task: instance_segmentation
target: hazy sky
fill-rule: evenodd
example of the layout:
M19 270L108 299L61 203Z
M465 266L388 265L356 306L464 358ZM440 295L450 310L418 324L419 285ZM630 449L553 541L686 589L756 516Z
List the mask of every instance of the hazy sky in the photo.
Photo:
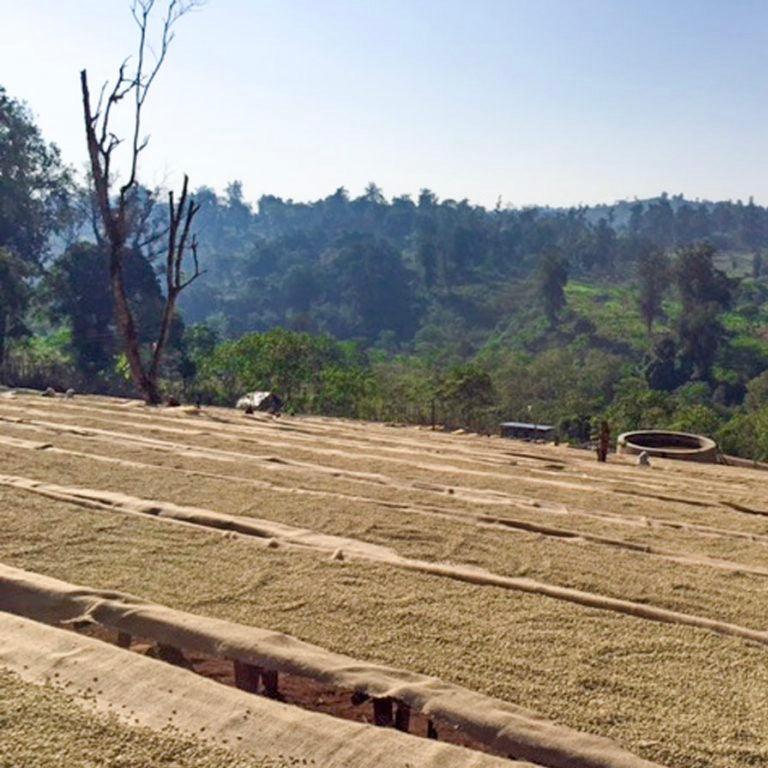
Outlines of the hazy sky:
M703 0L208 0L206 6L180 22L172 51L148 104L147 123L152 139L143 164L145 182L172 181L185 169L194 183L222 188L231 179L242 179L249 200L268 192L300 200L325 196L343 184L355 195L372 179L390 196L429 187L439 195L492 205L500 195L508 203L576 204L681 192L691 197L768 199L768 1ZM0 0L0 81L12 95L27 101L48 138L59 144L66 160L81 168L85 158L77 77L85 66L95 83L113 73L120 60L134 49L135 31L126 0Z

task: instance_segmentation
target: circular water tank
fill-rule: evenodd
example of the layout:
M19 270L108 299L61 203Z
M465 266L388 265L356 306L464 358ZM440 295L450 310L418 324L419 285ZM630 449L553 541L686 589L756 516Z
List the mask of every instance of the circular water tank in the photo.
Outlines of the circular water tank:
M717 459L717 445L714 440L703 436L683 432L652 430L639 430L621 434L618 439L617 448L618 453L628 455L638 455L644 451L651 457L667 458L683 460L715 463Z

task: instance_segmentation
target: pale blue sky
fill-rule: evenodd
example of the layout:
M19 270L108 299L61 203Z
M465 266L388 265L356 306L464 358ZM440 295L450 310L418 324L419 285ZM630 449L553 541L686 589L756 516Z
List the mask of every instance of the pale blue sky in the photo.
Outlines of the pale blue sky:
M300 200L324 196L343 184L355 195L374 179L388 196L430 187L439 195L493 205L499 195L508 203L578 204L680 192L692 197L768 200L768 1L729 0L477 0L208 0L205 7L181 21L174 46L149 104L147 122L152 138L143 166L146 182L173 181L186 169L194 182L222 189L228 180L242 178L249 200L267 192ZM85 65L94 81L106 77L133 47L134 31L126 0L1 0L0 83L31 106L47 136L59 144L67 161L81 167L85 159L77 71Z

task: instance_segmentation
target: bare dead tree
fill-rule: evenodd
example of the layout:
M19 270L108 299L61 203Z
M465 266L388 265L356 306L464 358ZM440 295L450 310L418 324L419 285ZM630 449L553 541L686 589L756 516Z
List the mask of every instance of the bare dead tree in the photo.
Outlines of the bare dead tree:
M133 0L131 12L139 32L136 66L129 68L130 58L121 64L111 90L106 83L102 88L95 109L92 104L86 70L81 70L80 77L86 137L95 203L109 255L110 279L114 299L116 320L133 381L148 404L161 403L158 378L179 294L203 273L199 266L196 236L190 230L199 207L188 193L188 176L184 176L181 193L176 204L173 192L169 192L168 227L153 234L147 242L156 246L160 239L165 238L166 295L158 337L148 360L143 359L134 317L126 293L124 278L124 263L130 252L129 244L140 243L142 226L149 219L148 200L139 200L141 189L137 177L140 156L147 146L149 137L142 137L142 113L149 91L165 59L174 36L174 27L181 17L200 4L202 0L168 0L160 32L159 45L152 64L147 62L152 49L148 41L150 21L156 0ZM114 168L114 153L124 140L116 136L111 127L115 111L127 98L132 104L132 126L129 149L127 178L118 188ZM192 271L184 268L191 258Z

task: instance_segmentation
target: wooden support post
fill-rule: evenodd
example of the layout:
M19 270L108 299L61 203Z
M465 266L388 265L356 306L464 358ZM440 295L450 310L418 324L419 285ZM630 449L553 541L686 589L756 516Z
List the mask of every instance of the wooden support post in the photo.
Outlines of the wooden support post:
M438 739L438 732L433 722L430 718L427 723L427 732L426 736L430 739Z
M273 670L261 670L261 677L264 688L264 692L267 697L275 699L279 698L278 672Z
M236 687L247 692L256 693L258 690L261 668L255 666L238 660L233 660L235 683Z
M179 666L188 666L187 661L182 652L174 646L158 643L156 649L158 658L168 663Z
M382 698L373 698L374 718L374 724L381 727L387 727L392 725L393 719L393 703L391 698L386 697Z
M395 714L395 728L401 731L408 732L410 724L410 717L411 713L410 706L403 702L398 702Z
M119 631L117 637L117 644L120 648L129 649L132 641L132 637L130 633L123 632Z

